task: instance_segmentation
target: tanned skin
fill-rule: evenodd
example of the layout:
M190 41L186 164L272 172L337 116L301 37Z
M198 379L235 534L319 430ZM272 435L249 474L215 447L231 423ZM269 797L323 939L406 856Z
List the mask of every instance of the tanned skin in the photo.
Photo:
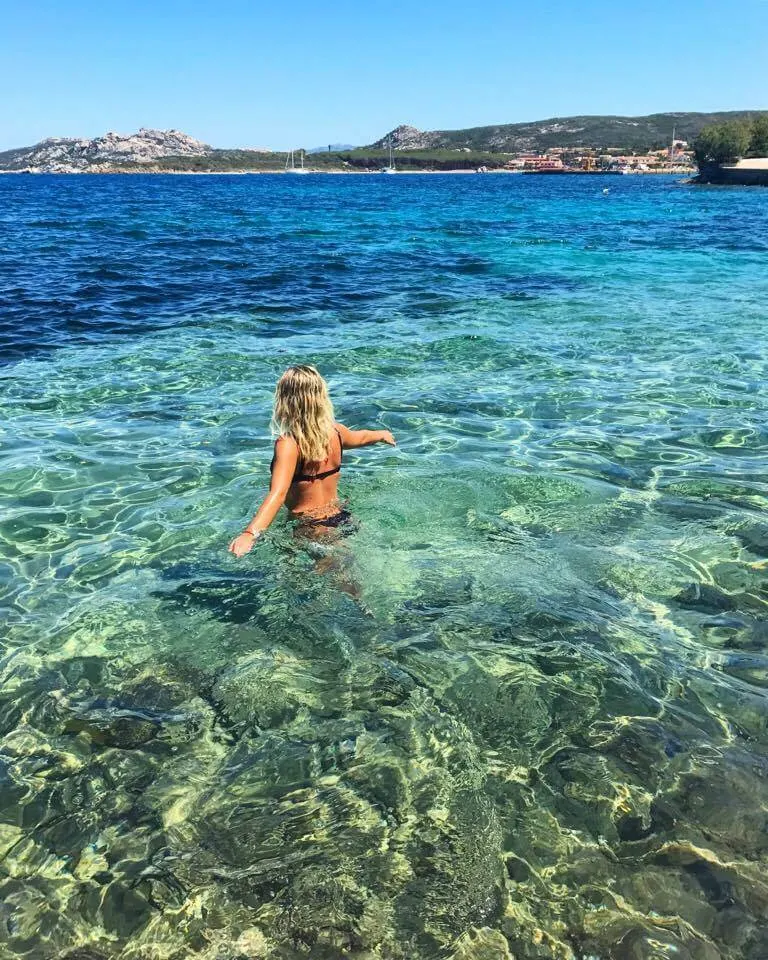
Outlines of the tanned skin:
M310 514L314 520L330 516L337 510L338 472L319 480L294 482L294 477L299 460L298 446L291 436L281 436L275 444L275 460L269 491L258 510L243 532L230 542L229 551L239 558L248 553L270 525L284 505L293 516L299 517L303 514ZM390 431L352 430L336 422L335 428L339 435L344 449L354 449L381 443L396 446L395 439ZM329 453L325 460L317 464L311 464L312 473L321 473L339 465L341 453L335 433L331 439Z

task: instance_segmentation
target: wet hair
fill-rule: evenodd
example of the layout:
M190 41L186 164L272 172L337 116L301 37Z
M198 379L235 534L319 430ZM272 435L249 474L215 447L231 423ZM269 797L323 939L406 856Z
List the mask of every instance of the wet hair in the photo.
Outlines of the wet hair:
M334 429L334 413L326 382L314 366L301 364L289 367L281 376L276 388L272 420L272 429L275 434L292 436L298 446L301 459L308 462L321 462L327 457L332 433Z

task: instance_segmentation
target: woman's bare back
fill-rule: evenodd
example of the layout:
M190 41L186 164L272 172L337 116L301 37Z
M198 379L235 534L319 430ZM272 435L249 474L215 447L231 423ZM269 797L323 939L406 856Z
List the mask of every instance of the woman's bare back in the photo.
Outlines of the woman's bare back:
M327 457L322 462L305 462L300 459L296 448L297 465L284 503L292 514L311 514L315 516L322 516L323 508L336 509L338 485L343 455L343 446L340 432L338 427L331 438ZM290 437L282 437L277 441L295 445L295 441Z
M337 422L330 439L326 458L321 462L302 462L296 440L290 434L279 437L275 444L275 453L272 464L270 489L259 509L242 534L233 539L228 549L237 556L242 556L252 548L255 541L268 528L283 505L295 516L320 520L332 517L340 511L337 494L343 450L363 447L378 443L385 443L395 447L393 434L386 430L351 430Z

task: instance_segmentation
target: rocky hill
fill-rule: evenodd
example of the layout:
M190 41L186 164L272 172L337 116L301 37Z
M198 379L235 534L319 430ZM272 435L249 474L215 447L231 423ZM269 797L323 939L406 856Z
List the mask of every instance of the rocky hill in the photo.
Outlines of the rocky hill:
M368 148L347 148L338 144L311 156L311 165L318 169L376 169L386 162L389 139L400 154L400 169L406 162L405 154L409 152L411 169L453 169L502 164L504 158L495 158L492 154L544 152L556 146L568 148L617 148L638 153L668 145L674 128L678 139L692 141L704 126L723 121L753 117L761 111L735 111L723 113L668 113L637 117L605 116L581 116L456 130L423 131L411 126L400 126ZM283 170L286 154L255 150L216 149L177 130L141 129L133 135L110 133L93 139L49 138L33 146L0 152L0 171L26 171L42 173L125 172L222 172Z
M441 139L445 136L444 132L437 131L429 132L422 131L415 127L408 125L400 125L370 146L375 149L387 149L391 141L393 150L409 150L432 149L440 146Z
M93 139L49 138L31 147L0 152L0 170L28 170L32 172L61 173L96 172L130 164L152 163L166 157L189 157L205 155L211 151L212 147L176 130L163 131L143 128L134 134L124 135L111 132Z
M674 128L677 139L692 141L706 125L727 120L747 118L761 111L735 111L715 113L663 113L637 117L617 116L580 116L548 119L532 122L479 127L455 130L421 131L414 127L405 125L399 126L371 146L376 149L387 148L390 138L394 150L439 149L503 152L543 152L555 146L605 148L615 147L633 151L645 151L669 145Z

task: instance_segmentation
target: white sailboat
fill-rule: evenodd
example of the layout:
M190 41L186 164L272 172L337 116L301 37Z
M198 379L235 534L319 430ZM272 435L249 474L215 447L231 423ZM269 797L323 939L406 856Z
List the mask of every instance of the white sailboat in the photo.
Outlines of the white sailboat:
M293 174L306 174L310 172L304 167L304 151L300 150L300 166L296 166L295 161L294 150L291 150L287 156L284 173Z
M392 141L391 136L388 141L389 145L389 165L381 169L382 174L393 174L397 173L396 167L394 161L393 154Z

